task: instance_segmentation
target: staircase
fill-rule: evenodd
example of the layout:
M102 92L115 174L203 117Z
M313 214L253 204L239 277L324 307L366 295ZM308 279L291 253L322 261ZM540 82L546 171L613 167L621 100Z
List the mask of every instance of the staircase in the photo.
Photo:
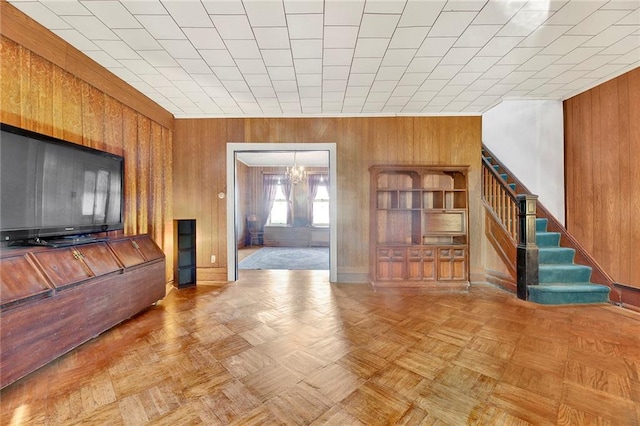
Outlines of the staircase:
M527 300L537 303L550 305L604 303L609 301L610 286L591 283L592 267L574 263L576 253L575 249L560 246L561 232L548 232L548 219L537 216L536 221L536 243L538 247L538 284L527 286ZM502 187L500 199L511 198L515 199L516 191L520 193L531 193L516 179L510 176L510 172L491 157L489 153L483 149L483 164L487 175L493 175L493 188L489 196L496 194L496 179ZM505 231L505 235L510 234L510 244L516 245L515 232L512 225L513 219L502 219L502 227ZM510 257L503 259L507 262L513 262L514 247L508 247L502 253L511 253ZM485 202L488 209L494 212L493 219L502 217ZM500 240L504 242L507 238L503 236ZM545 210L538 204L540 210ZM483 199L487 196L483 192ZM492 169L489 174L488 168Z
M604 285L590 283L592 269L590 267L574 263L575 250L571 248L559 247L560 233L556 232L547 232L548 219L539 217L536 221L536 240L539 250L539 285L528 286L528 300L542 304L569 304L604 303L608 302L610 288Z

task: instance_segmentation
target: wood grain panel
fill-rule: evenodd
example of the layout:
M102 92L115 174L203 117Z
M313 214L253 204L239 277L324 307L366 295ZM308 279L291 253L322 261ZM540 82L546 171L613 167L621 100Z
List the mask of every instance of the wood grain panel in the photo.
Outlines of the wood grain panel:
M137 225L136 234L144 234L149 232L148 210L150 202L149 198L150 192L150 131L151 123L148 118L138 114L137 150L135 160L137 188Z
M640 163L638 152L640 140L638 104L640 100L640 70L638 68L565 101L565 129L567 221L567 228L593 256L596 260L616 281L640 288L640 273L635 265L640 264L640 252L633 247L633 242L640 238L640 226L633 213L640 211L638 181L640 175L635 165Z
M3 123L19 126L21 125L21 104L20 100L21 90L21 86L19 76L21 75L20 68L20 57L22 48L16 43L4 37L0 37L0 46L2 57L0 61L0 91L2 98L1 113L0 118Z
M123 110L123 138L124 170L124 193L125 197L124 201L125 223L125 233L130 235L136 233L138 228L137 220L138 202L138 187L136 167L137 155L138 121L138 115L134 110L125 107Z
M48 134L52 134L53 98L53 65L49 62L38 56L32 54L30 65L30 90L29 96L32 101L32 115L34 119L34 130L41 133Z

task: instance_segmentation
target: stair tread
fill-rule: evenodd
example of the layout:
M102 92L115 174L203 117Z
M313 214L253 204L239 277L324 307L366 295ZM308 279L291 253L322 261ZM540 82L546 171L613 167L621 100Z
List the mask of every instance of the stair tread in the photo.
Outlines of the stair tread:
M568 263L564 263L562 264L545 264L539 265L540 270L541 269L552 269L557 270L566 269L566 270L573 269L571 270L586 269L591 270L592 268L588 266L579 264Z
M537 285L528 286L528 290L536 292L574 292L578 291L583 292L598 292L607 293L610 291L609 287L601 284L590 283L586 282L579 282L575 283L541 283Z

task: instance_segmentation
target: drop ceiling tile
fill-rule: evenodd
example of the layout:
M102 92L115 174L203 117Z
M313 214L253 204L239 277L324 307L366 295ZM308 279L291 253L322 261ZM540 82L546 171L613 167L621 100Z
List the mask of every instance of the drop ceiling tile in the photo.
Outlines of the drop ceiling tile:
M119 62L127 68L134 73L141 75L142 74L157 74L158 72L157 70L144 60L120 60Z
M141 28L142 26L121 3L114 1L92 1L83 3L86 8L111 29L118 28Z
M546 10L527 10L521 9L500 31L497 35L500 36L528 36L546 20L550 16L551 12Z
M381 66L378 71L376 76L376 80L391 80L396 83L402 76L405 71L406 67L386 66Z
M199 59L200 55L198 52L191 44L188 40L159 40L160 43L169 54L176 59L180 58L181 59Z
M455 100L451 102L444 108L448 111L455 112L457 112L462 110L470 103L468 102L464 102Z
M96 18L93 16L65 16L64 20L74 28L76 29L86 37L92 40L117 40L118 36L106 26Z
M218 31L221 37L225 40L236 40L253 39L254 37L250 24L246 16L242 15L217 15L210 15L215 27Z
M300 87L299 90L300 97L304 99L305 98L318 98L322 97L322 88L319 86L310 86L306 87Z
M133 49L137 51L142 50L153 50L162 49L162 46L144 29L117 29L113 31Z
M273 96L266 97L257 99L257 101L261 107L266 108L271 108L276 107L280 109L278 100L274 92Z
M413 85L411 86L405 85L403 86L396 86L392 93L392 96L397 97L406 97L404 96L410 97L414 95L419 89L421 85Z
M291 50L294 58L322 58L323 48L323 44L322 40L291 40Z
M426 73L412 73L406 72L402 77L398 83L399 86L421 86L427 78L428 74Z
M599 1L593 0L591 1L580 1L568 2L559 10L552 15L545 23L545 25L576 25L598 9L607 2L605 1Z
M582 44L590 38L589 36L577 36L563 35L547 46L540 52L540 55L563 55L568 53L576 48Z
M208 87L219 87L223 85L216 76L215 76L211 70L210 73L204 74L192 74L191 76L196 83L203 88Z
M83 35L78 31L74 29L58 29L52 31L66 41L81 51L94 50L99 50L99 47L90 40Z
M593 36L598 34L623 17L628 14L628 11L610 10L604 10L595 12L566 33L568 35L589 35Z
M384 103L382 102L371 102L367 101L367 102L363 107L362 111L365 113L379 113L382 109L384 107Z
M202 0L202 3L207 11L210 15L214 14L221 15L228 14L243 15L245 12L242 2L238 1L220 0Z
M433 71L440 61L440 58L436 57L415 57L412 61L407 69L407 73L429 73Z
M168 79L175 83L175 82L180 81L191 81L192 79L190 75L183 68L179 66L174 66L172 67L161 67L157 69L160 73Z
M482 75L482 79L502 79L508 75L508 74L517 69L518 65L496 65L492 67Z
M450 80L450 85L468 85L472 83L476 80L481 77L482 73L478 72L460 72Z
M186 37L172 18L168 15L140 15L136 17L155 39L160 40L166 39L167 40L172 39L174 40L185 39Z
M359 57L378 58L382 58L386 52L390 39L365 39L359 38L357 42L354 55L357 59Z
M291 91L289 92L278 92L277 96L280 102L299 102L299 95L297 91Z
M482 47L503 27L499 25L470 25L455 42L454 47Z
M445 65L463 65L469 62L475 55L480 49L478 48L469 48L471 47L458 48L454 47L449 50L445 56L441 60L440 64Z
M342 91L342 92L346 91L347 84L347 80L346 79L344 80L323 80L323 90L326 91Z
M194 1L164 0L163 3L164 6L175 21L180 27L188 27L195 28L195 27L210 28L214 26L207 12L201 3Z
M399 15L381 14L364 14L357 36L361 38L391 38L394 33L400 17Z
M296 76L294 69L294 67L290 66L283 67L267 67L268 73L272 81L281 80L295 80Z
M438 91L419 90L421 91L416 92L412 98L412 101L416 102L420 101L421 102L428 102L430 101L437 95Z
M294 59L295 70L296 74L317 74L322 73L322 66L323 62L322 59Z
M286 49L280 49L276 50L265 50L261 51L263 60L266 66L288 66L293 65L292 54L290 50Z
M363 87L351 86L351 77L347 88L345 96L348 97L358 98L362 98L367 96L369 92L369 87Z
M173 81L174 86L175 86L183 92L185 93L198 91L201 89L200 87L195 81L191 80L185 80L183 81ZM214 89L212 88L206 88L205 90Z
M96 40L95 43L98 46L113 58L116 59L140 59L140 56L124 42L120 40Z
M472 102L484 93L484 91L475 91L465 90L457 96L456 96L454 100L456 101L463 102Z
M375 1L367 1L365 5L364 13L379 14L402 14L406 4L408 0L379 0Z
M268 28L254 28L254 32L257 43L260 49L289 49L289 35L286 27L270 27Z
M324 49L323 61L325 65L351 65L353 59L354 49Z
M449 49L453 46L457 39L454 37L427 37L418 51L416 55L418 57L441 57L445 55Z
M298 75L297 77L297 81L299 86L321 86L322 84L322 74L306 74L302 75Z
M397 28L393 34L389 48L393 49L398 48L412 48L416 49L420 47L431 27L421 26L423 27L415 27Z
M640 9L636 9L636 10L630 13L622 19L615 24L619 25L633 25L637 26L640 21ZM636 6L637 8L637 4L636 2Z
M332 1L326 1L324 7L325 21L325 25L351 25L355 26L360 25L364 8L365 0L334 0Z
M169 87L173 87L173 85L167 78L162 75L158 74L149 74L145 75L141 75L142 80L148 84L152 87L157 88Z
M506 54L498 63L500 65L505 65L514 64L521 65L527 61L539 52L542 48L534 47L516 47Z
M554 78L562 73L567 71L572 68L572 65L558 65L554 64L546 67L542 70L535 74L535 78L550 78L548 79Z
M560 75L548 81L551 84L557 84L561 83L563 84L567 84L575 80L580 78L588 72L588 70L578 71L574 70L565 71Z
M358 27L338 26L330 26L324 28L324 48L354 48L358 35Z
M450 96L455 97L457 96L465 90L467 86L465 85L453 85L449 84L443 88L438 94L438 96Z
M388 110L390 106L391 107L401 107L407 104L407 103L410 99L410 97L391 96L388 100L385 106L385 110Z
M402 16L398 25L401 27L414 27L425 26L429 27L433 25L446 2L442 1L409 0L406 4Z
M235 62L227 50L200 50L199 52L202 58L206 61L209 66L234 66Z
M575 49L567 54L558 59L555 63L560 64L578 64L589 58L604 49L600 47L581 47Z
M384 92L390 95L393 91L397 85L397 81L389 80L385 81L376 79L371 87L371 92Z
M245 80L252 88L257 87L272 87L271 81L266 71L265 74L253 74L245 75Z
M573 67L571 71L592 71L597 69L607 64L612 62L612 57L608 55L595 55L588 59ZM566 72L569 73L569 71Z
M205 61L199 58L197 59L177 59L177 61L188 73L193 74L199 74L206 73L211 71L209 67Z
M139 81L140 77L133 73L131 71L124 67L110 67L109 70L111 72L123 80L126 81L130 82L135 81Z
M600 53L604 55L608 55L625 54L630 51L640 46L640 35L630 35L612 45L601 52Z
M473 21L474 24L483 25L503 25L510 21L513 16L515 15L525 2L523 1L489 1L479 12Z
M460 36L466 29L476 16L476 12L442 12L438 17L431 29L428 36L431 37L449 37L447 36L455 37Z
M429 103L430 106L445 106L454 100L454 96L443 96L437 95L439 96L434 97Z
M324 0L308 0L304 1L294 0L284 0L285 13L290 14L304 14L317 13L322 14L324 9Z
M252 27L269 27L286 26L286 23L283 4L282 0L243 0L244 7Z
M362 86L368 89L373 83L375 79L376 74L368 73L351 73L349 77L349 86Z
M405 67L409 65L414 57L417 49L388 49L384 57L382 62L382 66L400 66Z
M43 4L51 10L58 15L91 15L91 12L77 0L53 1L50 0L46 1L41 1L42 5Z
M627 36L633 33L637 28L633 26L611 26L592 38L585 42L582 46L585 47L607 47L613 44Z
M217 31L213 28L181 28L196 49L224 49L225 46Z
M118 67L124 65L132 71L137 72L129 67L123 62L128 61L133 61L131 60L121 60L119 61L113 58L107 53L103 51L88 51L84 52L87 56L106 67ZM158 72L152 69L151 73L156 73ZM141 62L146 62L141 60Z
M523 37L498 37L496 36L489 41L478 53L478 56L503 56L505 55L522 41Z
M180 98L185 96L183 92L173 85L170 87L163 87L161 95L167 98ZM207 96L206 93L205 96Z
M476 80L473 83L468 86L468 90L473 91L483 91L483 92L489 89L500 81L499 79L485 79L481 78Z
M537 55L532 58L519 67L519 70L526 71L537 71L541 70L557 61L562 56L558 55Z
M350 67L348 66L323 66L323 80L332 79L347 79L349 75L349 71Z
M520 42L519 47L544 47L551 43L569 30L571 26L544 25L539 27L532 33L522 41Z
M304 99L300 99L302 104L305 108L308 107L312 108L315 107L321 107L322 103L322 99L320 98L308 98Z
M243 77L239 70L235 67L212 66L211 68L217 77L224 83L225 80L242 80Z
M366 101L366 97L345 97L344 104L345 107L358 107L357 112L364 105Z
M323 92L322 97L323 103L330 102L343 102L344 97L344 93L340 91L332 92L325 92L327 91Z
M611 61L612 64L621 64L628 65L636 63L640 61L640 46L624 55L619 56L618 58Z
M462 65L438 65L430 75L429 78L438 79L449 79L454 77L463 67Z
M260 98L275 98L276 96L274 89L271 87L255 87L251 89L251 90L255 97Z
M420 90L420 92L427 91L433 91L438 92L443 88L445 87L448 82L448 80L442 79L441 80L429 78L421 85Z
M516 88L516 90L521 90L530 91L535 89L548 82L548 79L535 79L531 78L519 84Z
M391 92L372 92L368 95L367 99L367 103L372 102L385 102L389 99Z
M299 15L287 15L287 22L289 37L292 39L319 39L323 37L323 14L301 14Z
M297 81L287 80L280 80L276 81L273 81L273 87L278 95L281 93L288 92L295 92L297 93L298 88L296 82Z
M527 80L537 72L534 71L513 71L503 78L498 84L511 84L518 85Z
M491 68L501 57L475 57L463 68L462 72L485 72Z

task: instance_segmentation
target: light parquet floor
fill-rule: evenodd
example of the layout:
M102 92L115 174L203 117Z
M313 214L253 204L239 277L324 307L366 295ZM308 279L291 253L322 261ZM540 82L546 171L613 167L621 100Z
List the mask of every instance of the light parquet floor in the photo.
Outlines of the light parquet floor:
M640 421L640 314L609 305L549 307L519 301L513 295L490 286L476 285L467 293L422 293L414 291L373 291L369 286L353 284L330 285L327 271L242 271L240 281L220 287L208 286L172 291L162 302L3 390L0 395L1 424L101 424L220 425L321 424L343 425L430 424L638 425Z

